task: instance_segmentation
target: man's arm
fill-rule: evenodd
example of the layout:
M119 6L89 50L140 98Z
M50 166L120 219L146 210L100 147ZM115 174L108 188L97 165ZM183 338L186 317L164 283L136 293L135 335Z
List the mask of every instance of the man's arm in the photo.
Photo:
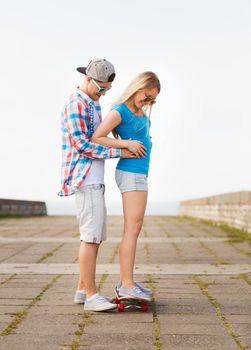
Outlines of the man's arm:
M87 123L87 116L85 110L86 106L79 101L75 100L67 105L65 111L67 116L66 123L66 127L68 131L70 139L72 144L79 153L86 157L93 159L98 159L117 158L121 156L121 150L117 148L106 147L95 143L90 141L88 136Z

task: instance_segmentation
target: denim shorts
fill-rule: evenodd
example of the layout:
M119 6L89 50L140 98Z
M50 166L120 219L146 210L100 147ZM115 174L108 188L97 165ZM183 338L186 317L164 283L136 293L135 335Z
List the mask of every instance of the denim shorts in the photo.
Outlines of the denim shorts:
M117 185L122 193L126 192L135 191L148 191L148 188L147 175L139 173L137 173L129 172L118 169L116 169L115 173L115 177Z
M76 193L76 197L77 217L79 224L80 240L89 243L93 243L100 244L101 242L106 240L106 207L104 194L105 190L105 186L102 184L95 184L91 185L87 185L80 188Z

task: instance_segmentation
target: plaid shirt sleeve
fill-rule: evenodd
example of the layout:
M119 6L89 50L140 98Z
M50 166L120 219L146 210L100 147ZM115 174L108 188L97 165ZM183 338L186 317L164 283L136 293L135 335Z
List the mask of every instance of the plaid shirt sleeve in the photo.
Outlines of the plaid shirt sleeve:
M66 121L66 127L68 131L70 140L75 149L81 154L86 157L93 159L98 159L117 158L121 156L121 150L116 148L111 148L96 144L90 141L87 124L88 126L87 107L78 100L73 101L66 106L66 112L65 110L67 116Z

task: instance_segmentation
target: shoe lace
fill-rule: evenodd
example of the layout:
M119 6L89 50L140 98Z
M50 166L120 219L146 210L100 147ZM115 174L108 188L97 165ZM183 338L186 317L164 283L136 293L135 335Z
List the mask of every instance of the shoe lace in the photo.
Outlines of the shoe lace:
M139 287L135 286L134 289L134 291L138 294L142 295L143 294L141 289Z
M101 295L99 295L97 296L97 300L98 300L102 302L107 302L108 301L107 298Z
M137 286L144 292L146 289L146 291L150 291L150 289L145 287L142 285L138 283L137 282Z

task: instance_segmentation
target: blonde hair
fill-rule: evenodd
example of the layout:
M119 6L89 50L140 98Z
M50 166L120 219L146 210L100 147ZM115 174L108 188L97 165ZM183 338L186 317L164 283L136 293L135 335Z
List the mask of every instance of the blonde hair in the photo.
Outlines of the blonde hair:
M138 92L145 89L149 89L156 88L159 94L161 87L160 82L158 77L154 72L150 71L146 71L139 74L134 78L126 89L119 98L115 101L114 100L113 106L117 104L124 103L128 101L133 98L134 95ZM145 115L149 109L149 116L148 114L149 118L151 113L152 107L151 103L150 105L147 105L143 108ZM112 132L115 137L118 138L118 135L114 129Z

